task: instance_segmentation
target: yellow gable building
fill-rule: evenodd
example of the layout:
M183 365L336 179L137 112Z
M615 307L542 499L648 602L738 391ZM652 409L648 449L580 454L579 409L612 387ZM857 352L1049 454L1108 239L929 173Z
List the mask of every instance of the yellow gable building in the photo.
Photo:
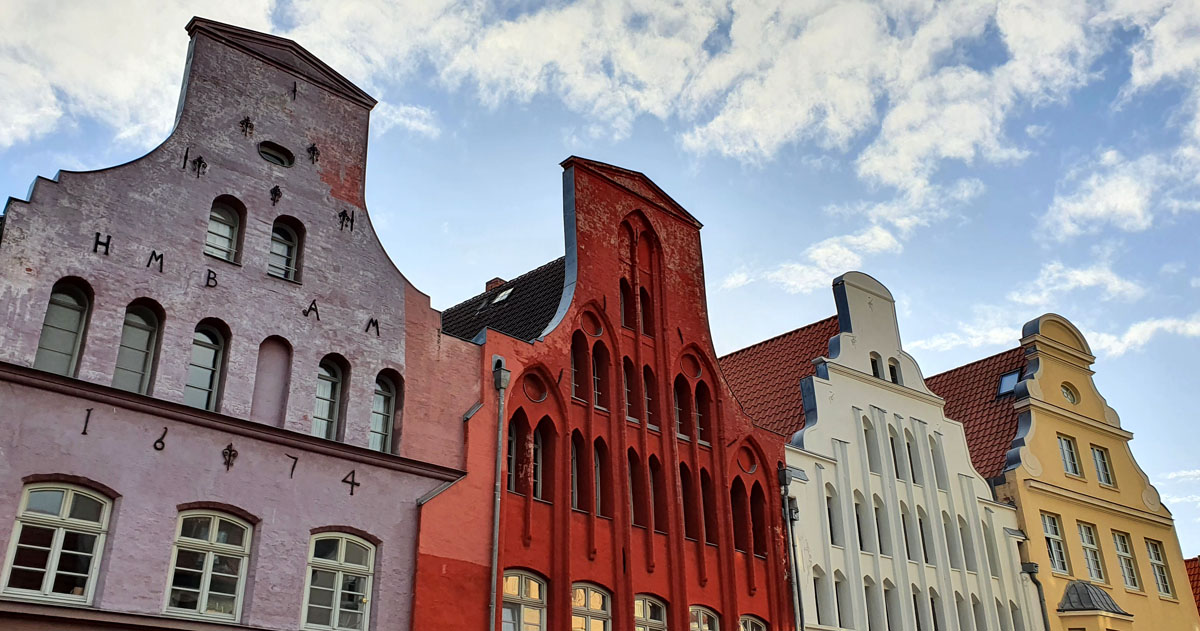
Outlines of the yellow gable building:
M1128 446L1133 434L1121 427L1120 419L1093 384L1091 366L1095 359L1084 336L1066 319L1050 313L1025 324L1020 346L928 379L928 387L946 400L945 416L963 422L975 467L994 486L998 501L1015 503L1028 542L1022 545L1022 561L1037 564L1036 577L1044 594L1047 629L1056 631L1200 631L1199 619L1170 511L1161 504L1159 495L1135 460Z

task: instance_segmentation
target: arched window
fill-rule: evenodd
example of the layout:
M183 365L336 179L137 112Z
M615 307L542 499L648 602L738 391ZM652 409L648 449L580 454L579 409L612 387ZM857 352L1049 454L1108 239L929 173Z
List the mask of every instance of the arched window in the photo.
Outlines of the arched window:
M974 572L978 570L973 543L968 524L963 517L959 516L958 519L959 537L963 550L963 554L966 570Z
M872 375L877 378L883 378L882 360L880 354L873 352L869 353Z
M975 628L979 631L984 631L988 628L987 617L982 603L975 596L971 596L972 608L975 625Z
M238 250L241 239L241 209L236 206L237 202L227 196L223 196L215 200L210 210L204 253L231 262L236 262L240 256Z
M701 527L699 511L701 502L695 491L695 484L689 468L685 463L680 463L679 472L683 502L682 506L685 532L685 537L691 540L699 540L701 536Z
M845 628L853 628L854 622L854 618L851 593L849 584L844 575L839 571L834 571L834 592L838 622L837 626Z
M836 605L834 599L833 591L830 587L828 578L822 569L815 565L812 570L815 604L815 619L819 625L836 626Z
M651 455L648 460L648 469L652 494L651 504L653 508L654 528L656 532L664 533L668 532L668 520L669 508L674 504L667 492L667 482L659 460L656 456Z
M216 326L202 322L194 331L191 355L188 368L187 379L184 389L184 403L190 406L215 412L218 407L226 344L226 338Z
M652 337L654 336L654 308L650 293L646 287L639 288L642 334Z
M888 361L889 378L892 383L899 385L903 384L901 371L897 360L891 357Z
M765 494L759 482L755 482L751 490L750 503L752 528L753 550L754 554L765 558L767 554L768 528L767 511Z
M610 400L612 394L610 386L610 361L608 352L603 343L598 342L593 346L592 353L593 390L593 405L600 409L611 409Z
M369 445L371 449L389 454L393 449L393 440L394 422L398 389L393 379L382 373L376 378L373 396L370 423Z
M707 469L701 468L700 473L701 489L703 504L704 530L704 539L707 544L717 545L718 539L717 507L715 490Z
M1013 624L1014 631L1025 631L1025 622L1019 609L1015 602L1011 601L1009 603L1010 612Z
M886 623L886 615L884 601L879 584L869 577L865 577L863 587L866 606L866 631L885 631ZM961 631L969 631L965 629Z
M997 598L995 601L995 607L996 615L1000 623L1000 631L1013 631L1012 624L1004 607L1002 602Z
M646 494L646 482L640 458L632 447L627 450L627 461L629 472L629 492L631 508L631 518L633 526L644 527L649 526L648 517L648 500Z
M690 631L720 631L719 619L716 613L708 608L697 606L692 606L689 611L690 625Z
M695 405L694 412L695 426L698 439L703 443L710 443L712 439L710 427L711 425L711 397L707 385L702 381L697 384L695 395Z
M948 490L948 478L944 456L938 442L933 435L929 439L931 454L934 466L937 489Z
M924 563L930 563L932 559L930 552L929 543L932 539L931 527L924 509L918 506L918 526L922 556Z
M572 434L571 439L571 505L573 509L586 511L591 504L589 492L588 477L579 475L581 470L586 473L583 460L587 454L584 440L579 430L575 430Z
M339 438L343 404L343 394L348 375L344 363L334 356L328 355L320 361L318 368L314 410L312 418L312 435L335 441Z
M689 439L693 433L690 389L686 379L681 375L676 378L674 385L674 417L677 435L681 438Z
M667 631L666 607L663 602L652 596L644 594L640 594L635 597L634 608L634 631Z
M656 381L652 372L649 367L644 367L643 372L643 389L645 417L647 425L650 429L657 430L659 429L658 423L659 413L657 405L656 386Z
M945 618L945 614L940 597L932 587L929 591L930 596L929 600L933 624L933 631L942 631L948 629Z
M962 595L956 592L955 595L955 609L957 616L959 629L971 630L971 614L969 605Z
M289 394L292 368L292 345L284 338L275 335L265 338L259 345L254 381L250 418L255 421L279 427L284 427Z
M171 560L171 581L167 596L166 609L167 613L181 613L235 621L239 619L252 531L250 524L229 514L206 511L186 511L180 513Z
M546 609L545 582L539 578L526 572L509 570L505 572L503 586L503 602L502 631L546 631Z
M509 421L507 436L507 470L506 487L508 491L522 494L526 493L528 469L529 464L528 460L527 443L530 439L529 425L523 410L519 409Z
M544 444L543 429L540 425L533 433L532 448L532 460L531 464L532 472L532 496L537 499L544 499L543 490L543 475L544 471L543 462Z
M624 412L627 420L637 422L641 417L640 408L643 402L641 397L637 390L638 382L637 376L632 361L627 356L623 360L622 372L623 376L624 400Z
M270 250L268 258L268 275L287 280L299 280L303 229L299 222L289 217L281 217L276 219L272 227Z
M314 535L310 544L305 604L305 627L342 630L361 630L369 628L370 600L372 596L372 580L375 548L371 543L350 534L333 532Z
M135 303L128 306L125 314L112 385L116 388L141 394L147 393L150 387L157 351L157 346L161 321L158 315L147 305Z
M611 478L608 448L603 440L597 439L594 444L593 453L593 465L595 497L596 516L612 517L612 490L608 482Z
M884 580L884 600L887 622L887 627L889 631L897 631L902 628L901 621L903 618L900 599L900 590L888 581Z
M863 438L867 456L869 471L873 473L881 473L881 460L877 434L871 421L866 416L862 416L862 422Z
M588 584L573 584L572 589L572 629L577 629L589 631L611 631L611 599L607 591L597 586Z
M949 555L951 567L958 569L963 569L962 549L957 540L957 531L948 514L943 511L942 518L945 540Z
M827 484L825 493L826 515L829 527L830 541L831 545L840 546L844 546L844 536L841 511L836 490L831 485Z
M894 430L889 427L889 443L893 465L893 469L896 479L901 480L905 479L904 476L905 469L901 467L900 461L900 456L897 450L897 437Z
M906 454L908 461L910 478L914 484L924 484L923 473L920 461L919 455L916 451L912 435L909 431L905 430L905 440Z
M860 551L877 552L876 546L877 540L873 532L873 521L869 512L872 508L864 506L865 501L859 493L855 491L854 496L854 509L858 542Z
M873 499L873 508L874 512L875 528L878 540L878 549L881 555L892 556L892 549L890 525L887 518L887 513L882 500L877 494Z
M752 550L752 544L750 532L750 514L746 489L744 484L740 477L734 480L730 488L730 504L733 517L733 529L735 549L744 552Z
M53 286L34 360L34 368L55 374L66 376L75 376L82 345L86 332L91 303L89 291L78 283L68 280L61 280Z
M755 616L742 616L739 621L739 631L768 631L768 628L765 622Z
M620 295L621 323L623 327L634 329L636 326L637 319L636 312L636 304L629 281L624 278L620 279Z
M110 501L95 493L76 486L51 483L40 483L26 486L22 494L5 569L4 593L15 596L85 604L90 603L99 569L109 517Z
M915 561L919 560L918 552L914 549L913 542L913 538L910 533L911 521L911 515L907 506L901 501L901 529L903 535L906 559L911 561Z
M577 331L572 335L571 355L572 397L582 400L587 402L587 387L590 377L588 373L591 367L591 363L588 357L587 343L582 331Z

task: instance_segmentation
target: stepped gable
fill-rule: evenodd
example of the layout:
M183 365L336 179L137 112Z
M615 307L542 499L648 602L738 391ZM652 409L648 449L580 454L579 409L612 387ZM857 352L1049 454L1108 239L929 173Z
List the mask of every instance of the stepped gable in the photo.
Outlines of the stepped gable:
M989 479L1002 476L1005 470L1006 454L1017 434L1018 413L1014 410L1014 394L998 395L1001 375L1024 369L1026 361L1024 348L1017 347L925 379L926 386L946 401L945 416L963 424L972 462L976 470L984 477Z
M789 437L804 427L804 405L800 384L801 380L816 373L812 360L828 354L829 340L840 332L837 317L832 316L721 357L719 363L725 378L742 408L758 426L778 434Z
M562 296L565 270L565 257L561 257L445 310L442 315L442 329L446 334L471 341L486 327L525 341L534 341L541 335L556 313Z

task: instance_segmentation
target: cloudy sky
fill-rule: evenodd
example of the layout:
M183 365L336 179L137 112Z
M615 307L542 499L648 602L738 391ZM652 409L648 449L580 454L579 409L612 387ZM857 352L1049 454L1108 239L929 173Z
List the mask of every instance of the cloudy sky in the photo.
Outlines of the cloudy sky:
M207 17L291 37L376 96L366 198L389 252L400 268L442 308L471 296L492 276L509 278L562 254L560 161L572 153L643 171L707 225L703 232L713 330L719 352L727 352L834 313L829 281L848 269L866 270L897 295L905 343L928 375L1016 345L1022 323L1049 310L1068 316L1086 332L1098 357L1096 381L1135 438L1133 450L1175 514L1186 556L1200 555L1200 433L1194 431L1200 335L1200 2L1153 0L1078 1L886 0L881 2L644 0L574 2L320 1L62 2L6 0L0 20L0 193L23 197L35 175L113 165L142 154L170 132L187 42L183 27L196 10Z

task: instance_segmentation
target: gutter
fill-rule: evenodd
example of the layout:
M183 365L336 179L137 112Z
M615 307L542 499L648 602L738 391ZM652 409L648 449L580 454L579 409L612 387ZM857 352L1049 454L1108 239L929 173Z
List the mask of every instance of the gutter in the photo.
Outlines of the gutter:
M1036 576L1039 568L1037 563L1027 562L1029 563L1022 563L1021 569L1021 573L1028 574L1031 580L1037 589L1044 627L1047 631L1051 628L1048 614L1043 585Z
M795 549L795 525L799 518L799 510L795 500L787 493L793 477L807 480L804 471L785 466L781 463L778 470L778 479L780 484L783 516L786 534L790 570L791 596L794 619L797 621L796 631L802 631L806 629L803 605L800 590L799 574Z
M501 499L503 490L501 477L504 452L504 435L506 430L505 417L505 395L510 379L510 371L504 367L504 357L493 356L493 378L494 386L498 393L497 433L494 475L495 475L493 513L491 564L491 577L489 603L489 616L488 627L489 631L495 631L496 626L499 541Z

